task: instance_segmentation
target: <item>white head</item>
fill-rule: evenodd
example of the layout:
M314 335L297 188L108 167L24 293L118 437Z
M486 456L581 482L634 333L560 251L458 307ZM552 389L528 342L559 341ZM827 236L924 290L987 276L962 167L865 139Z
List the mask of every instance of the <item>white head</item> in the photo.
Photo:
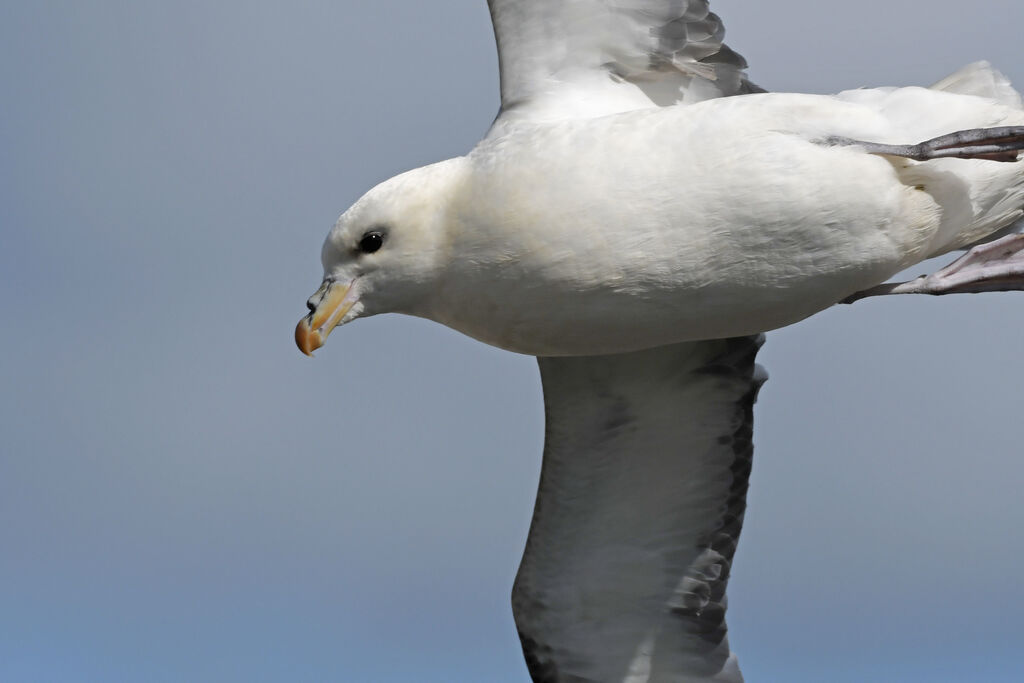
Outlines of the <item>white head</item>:
M448 262L453 225L448 210L459 189L464 159L458 158L410 171L385 181L368 192L341 216L328 235L322 249L324 279L320 289L306 302L310 312L296 327L296 343L306 355L322 345L333 328L359 317L388 312L416 313L423 310Z

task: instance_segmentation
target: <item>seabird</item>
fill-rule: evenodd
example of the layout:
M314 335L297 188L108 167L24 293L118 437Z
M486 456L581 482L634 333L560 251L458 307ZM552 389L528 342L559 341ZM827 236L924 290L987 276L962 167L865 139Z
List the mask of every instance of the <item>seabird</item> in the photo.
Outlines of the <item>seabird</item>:
M334 328L358 318L392 311L429 318L500 348L538 356L545 397L546 431L541 481L525 553L513 589L511 605L533 681L734 682L743 680L725 634L726 586L742 523L752 455L752 409L766 374L754 361L764 332L796 322L830 306L880 294L977 292L1023 288L1024 240L1015 231L1024 212L1024 165L1014 164L1024 146L1024 108L1006 79L983 62L969 66L929 88L870 89L825 96L766 93L747 78L744 58L723 44L723 24L703 0L489 0L501 68L501 112L485 138L468 155L404 173L373 188L340 217L322 246L323 280L296 329L296 344L309 355ZM908 283L885 284L892 275L931 256L967 249L952 265Z

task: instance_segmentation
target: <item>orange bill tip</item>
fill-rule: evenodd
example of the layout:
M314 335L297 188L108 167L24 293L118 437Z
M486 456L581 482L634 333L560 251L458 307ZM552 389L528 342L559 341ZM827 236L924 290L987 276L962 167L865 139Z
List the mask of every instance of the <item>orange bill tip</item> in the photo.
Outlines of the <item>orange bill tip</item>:
M312 356L312 352L322 345L322 340L319 334L314 331L311 326L310 321L310 315L301 319L297 325L295 331L295 338L296 344L301 352L308 356Z

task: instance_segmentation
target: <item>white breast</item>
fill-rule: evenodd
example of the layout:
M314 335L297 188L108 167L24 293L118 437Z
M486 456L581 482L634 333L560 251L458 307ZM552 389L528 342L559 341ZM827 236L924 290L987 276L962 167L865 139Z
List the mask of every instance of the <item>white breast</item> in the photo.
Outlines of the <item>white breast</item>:
M872 108L824 97L799 95L756 95L679 107L628 113L587 121L525 127L474 150L469 185L452 213L461 224L450 273L431 317L489 343L534 355L609 353L689 340L747 335L793 323L889 276L932 252L942 213L932 195L902 181L892 162L854 147L830 147L814 142L834 134L872 140L885 126L885 118Z

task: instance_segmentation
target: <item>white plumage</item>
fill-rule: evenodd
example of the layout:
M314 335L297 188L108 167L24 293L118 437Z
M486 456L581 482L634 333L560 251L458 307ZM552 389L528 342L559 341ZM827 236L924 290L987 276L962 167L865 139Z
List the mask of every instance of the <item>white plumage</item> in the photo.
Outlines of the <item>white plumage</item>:
M442 285L407 312L435 319L491 344L532 355L574 355L626 351L683 341L753 334L796 322L921 260L973 242L1016 221L1024 204L1024 169L1013 164L949 159L923 163L869 154L856 147L824 146L820 141L830 136L889 142L923 139L974 125L1024 124L1024 112L987 101L914 87L847 99L807 95L761 94L549 124L520 123L483 142L452 171L451 161L442 167L452 258L443 262ZM388 207L374 218L385 224L407 222L392 215L387 183L367 197ZM414 172L413 182L429 188L437 177L431 167ZM345 243L349 226L344 218L333 238ZM937 111L931 120L914 119L913 111Z

